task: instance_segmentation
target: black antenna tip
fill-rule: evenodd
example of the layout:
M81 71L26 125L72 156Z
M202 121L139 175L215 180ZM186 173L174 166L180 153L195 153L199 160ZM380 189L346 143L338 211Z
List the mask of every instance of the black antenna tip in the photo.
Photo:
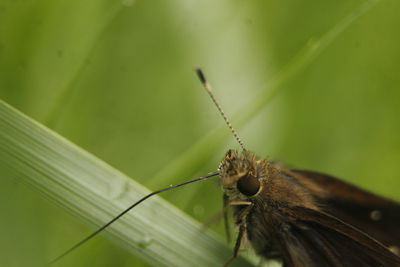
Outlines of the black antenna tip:
M196 68L196 70L195 70L197 75L200 80L202 84L206 84L206 80L205 76L203 72L200 68Z

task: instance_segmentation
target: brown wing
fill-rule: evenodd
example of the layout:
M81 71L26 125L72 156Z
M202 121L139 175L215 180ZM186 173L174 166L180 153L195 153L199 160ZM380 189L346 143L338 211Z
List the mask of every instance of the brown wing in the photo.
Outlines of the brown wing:
M394 254L381 244L355 228L327 214L303 207L286 207L288 214L291 214L292 219L281 223L278 235L277 237L281 247L284 266L289 267L300 267L333 266L337 267L344 266L400 266L400 258Z
M328 213L353 226L361 230L387 246L393 246L400 247L400 204L365 191L355 186L330 176L312 171L296 170L292 170L292 172L299 174L317 184L326 190L327 194L321 201L324 206L324 210Z

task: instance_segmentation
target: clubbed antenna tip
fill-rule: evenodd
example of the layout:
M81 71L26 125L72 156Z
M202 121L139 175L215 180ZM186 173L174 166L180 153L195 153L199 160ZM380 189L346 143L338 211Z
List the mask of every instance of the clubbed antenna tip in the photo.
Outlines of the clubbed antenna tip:
M202 84L204 85L206 84L206 80L205 76L203 72L200 68L196 68L196 70L195 70L198 77Z

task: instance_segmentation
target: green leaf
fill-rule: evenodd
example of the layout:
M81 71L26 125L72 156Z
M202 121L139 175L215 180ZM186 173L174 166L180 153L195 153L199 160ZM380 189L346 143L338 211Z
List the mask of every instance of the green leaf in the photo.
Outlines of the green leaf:
M71 213L98 227L102 226L116 215L116 211L122 211L136 201L151 192L139 184L113 168L42 125L30 119L8 105L1 101L0 105L1 169L13 174L12 177L38 191L52 201L65 208ZM129 213L122 217L105 231L109 237L136 255L157 266L221 266L232 253L212 235L202 229L201 225L164 200L156 196L149 199ZM241 260L237 263L246 264Z

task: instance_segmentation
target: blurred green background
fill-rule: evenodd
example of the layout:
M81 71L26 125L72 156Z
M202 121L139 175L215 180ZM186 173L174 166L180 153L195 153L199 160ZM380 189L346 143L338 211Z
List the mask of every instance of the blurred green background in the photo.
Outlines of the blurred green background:
M248 148L259 155L283 162L286 166L320 171L340 177L377 193L400 200L400 74L399 0L378 1L344 0L336 1L268 1L262 0L182 1L104 0L100 1L0 0L0 98L151 189L155 189L215 170L227 148L239 148L226 128L224 139L206 137L216 129L225 126L194 74L193 69L198 66L202 67L213 86L217 97ZM35 266L52 258L89 233L91 228L8 175L3 166L0 189L0 266ZM99 236L57 266L148 266L143 262ZM221 192L216 183L208 182L190 186L162 195L201 222L220 208ZM258 109L252 104L271 93L273 97ZM239 117L252 110L251 116L242 124ZM371 7L361 13L357 11L365 2ZM211 229L222 234L222 227L218 225Z

